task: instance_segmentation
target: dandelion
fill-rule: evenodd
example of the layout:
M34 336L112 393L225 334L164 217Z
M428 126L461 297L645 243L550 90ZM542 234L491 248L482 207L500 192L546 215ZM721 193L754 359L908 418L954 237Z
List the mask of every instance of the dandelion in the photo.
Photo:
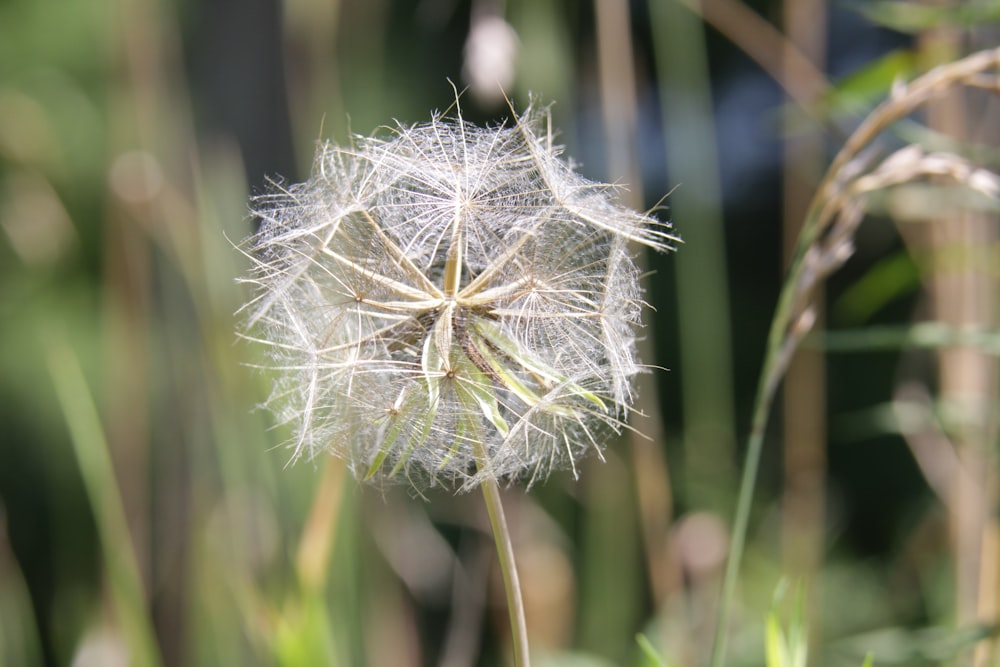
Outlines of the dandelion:
M493 530L510 613L515 665L529 667L527 633L511 538L499 495L499 481L527 478L530 483L565 465L576 473L576 460L624 427L633 400L631 381L640 368L635 356L635 335L643 305L632 249L638 244L665 251L675 240L668 224L618 205L612 187L579 176L553 143L548 111L530 107L509 126L479 128L463 120L456 94L455 117L435 115L428 124L395 127L381 135L356 138L350 147L320 144L311 179L257 198L253 209L262 222L249 247L255 296L245 307L251 338L267 346L276 374L269 407L294 430L296 455L331 451L346 458L356 477L407 481L417 490L436 483L461 490L481 487Z
M320 144L310 180L290 187L277 186L252 202L262 225L249 244L255 297L245 306L251 338L267 346L276 375L268 406L293 429L295 455L328 451L345 457L358 478L407 481L416 488L437 484L468 491L487 479L527 479L529 484L558 468L576 469L576 461L623 427L632 401L631 380L639 370L633 341L643 305L632 249L636 243L665 251L675 241L668 224L622 207L614 199L614 188L579 176L553 143L548 110L530 107L509 126L477 127L464 120L456 102L454 118L436 114L429 123L395 127L377 136L356 138L350 147Z

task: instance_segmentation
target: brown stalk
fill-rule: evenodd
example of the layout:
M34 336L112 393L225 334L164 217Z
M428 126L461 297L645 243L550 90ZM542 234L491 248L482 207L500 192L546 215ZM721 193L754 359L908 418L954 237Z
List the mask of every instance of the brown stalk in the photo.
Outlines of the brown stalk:
M629 188L621 191L624 202L634 209L643 210L643 189L636 151L638 118L635 75L628 3L621 0L594 0L597 19L599 73L606 148L609 156L607 169L612 182L622 178ZM658 393L655 376L641 373L636 379L638 402L630 418L635 430L629 431L638 516L651 592L658 606L665 600L671 586L668 562L667 536L672 517L672 496L667 463L663 454L663 425L659 418ZM639 358L645 360L653 359L651 337L645 335L637 342ZM638 263L643 264L640 253Z
M805 625L810 631L810 648L819 642L819 624L815 621L819 607L817 579L822 563L825 515L826 433L826 368L824 354L819 350L799 350L792 361L785 380L783 399L784 468L781 539L784 568L805 585ZM781 42L783 59L781 77L792 100L806 112L818 106L826 89L821 76L826 43L826 0L786 0L784 10L786 39ZM785 134L783 184L784 197L783 212L785 270L794 256L795 245L808 210L810 197L822 175L823 161L823 136L821 132L797 133L793 127L788 127ZM816 294L808 304L817 314L818 324L822 324L824 305L822 295Z
M996 546L996 523L992 516L997 504L997 476L995 450L997 427L995 412L1000 385L996 358L975 347L959 345L938 349L938 401L944 412L957 418L946 425L947 439L958 458L946 486L954 573L956 619L960 624L995 623L998 605ZM927 280L933 319L954 326L994 330L998 323L998 279L994 272L979 270L971 259L972 248L993 246L998 242L997 216L960 208L926 226L925 242L932 257L947 254L957 247L964 248L967 260L947 268L939 261ZM962 142L974 140L979 127L968 90L958 94L942 96L928 104L928 124L931 129ZM964 35L955 28L942 27L928 30L919 37L923 55L931 64L959 57ZM996 641L980 643L972 657L973 666L994 664ZM995 142L998 138L994 132L984 140Z

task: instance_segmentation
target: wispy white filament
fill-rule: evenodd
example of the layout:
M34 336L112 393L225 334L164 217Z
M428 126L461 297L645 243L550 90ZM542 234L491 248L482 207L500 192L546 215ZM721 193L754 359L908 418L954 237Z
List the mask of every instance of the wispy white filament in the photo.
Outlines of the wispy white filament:
M346 458L357 477L471 489L485 477L537 479L601 447L609 432L620 431L632 402L631 381L638 370L633 334L643 305L630 241L664 251L675 241L668 224L618 205L612 188L578 176L551 143L548 112L531 107L508 127L477 128L461 118L436 115L428 124L396 127L377 137L357 138L351 147L320 144L310 180L254 199L254 211L261 220L260 232L249 241L254 297L245 307L249 337L267 346L275 380L268 406L294 429L295 455L331 451Z

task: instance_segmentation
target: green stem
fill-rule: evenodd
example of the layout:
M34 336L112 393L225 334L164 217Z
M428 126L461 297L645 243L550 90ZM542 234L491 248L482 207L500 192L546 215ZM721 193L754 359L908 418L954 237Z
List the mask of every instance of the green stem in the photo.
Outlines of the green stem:
M526 667L530 665L526 622L522 595L514 557L511 535L505 517L497 480L488 476L481 485L494 539L497 549L510 618L511 630L514 647L514 663L516 667Z
M686 184L670 196L670 215L685 224L681 227L685 246L675 257L679 359L683 359L683 371L680 375L685 472L681 493L688 504L720 512L732 501L729 491L736 479L735 458L736 427L731 327L731 308L721 190L705 30L699 18L675 0L655 0L648 3L660 86L663 130L665 134L667 169L672 179L682 178Z
M711 653L711 667L722 667L725 659L729 620L747 532L751 505L762 452L765 429L780 375L766 369L763 374L754 409L752 427L741 480L728 558L724 575L721 604ZM774 366L772 354L769 365Z
M52 334L47 351L48 367L66 423L85 489L93 510L107 573L112 605L124 636L129 653L129 664L145 667L160 667L161 660L144 595L140 572L129 533L125 509L115 475L108 444L97 409L75 353L58 330Z
M786 371L799 338L789 333L797 290L803 277L805 250L815 237L815 230L821 223L822 197L817 193L800 234L799 248L792 261L788 276L783 284L769 332L765 358L756 393L751 426L724 577L721 604L713 643L710 663L711 667L720 667L724 665L730 615L747 533L751 506L758 473L767 423L778 387Z

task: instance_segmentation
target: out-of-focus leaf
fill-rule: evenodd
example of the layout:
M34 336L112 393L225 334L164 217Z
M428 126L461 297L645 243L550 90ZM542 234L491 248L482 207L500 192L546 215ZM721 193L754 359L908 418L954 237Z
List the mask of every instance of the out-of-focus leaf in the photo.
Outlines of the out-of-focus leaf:
M604 658L591 654L580 652L561 652L563 653L543 655L532 659L532 664L536 667L612 667L613 663Z
M839 80L829 92L825 101L828 115L834 120L868 110L884 99L897 79L902 78L910 78L916 70L914 53L905 49L897 49L869 62L862 68Z
M915 33L931 28L945 26L969 26L987 22L1000 21L1000 2L995 1L974 3L962 0L949 6L933 5L902 0L882 0L855 4L857 11L873 22L900 32Z
M912 664L917 663L942 664L954 658L960 653L971 648L980 641L996 635L1000 629L999 625L976 625L963 628L930 627L912 630L904 628L889 628L852 637L836 643L837 652L877 656L879 664Z
M0 665L42 665L40 644L29 592L20 570L6 542L6 520L1 506L0 509L0 591L4 592L0 597Z
M768 615L765 634L766 638L765 644L766 648L766 667L791 667L785 638L776 615L773 612Z
M641 664L653 667L668 667L668 664L664 656L654 647L652 643L644 634L640 633L635 637L642 654L644 660Z
M905 348L937 348L954 346L973 347L984 353L996 355L1000 355L1000 336L997 332L975 328L959 329L942 322L931 321L911 325L879 326L825 332L822 336L810 337L809 342L818 342L818 345L829 352L851 352L885 350L895 350Z
M802 591L798 589L791 614L787 621L787 628L783 630L779 610L787 589L787 582L783 580L778 585L766 623L765 632L766 667L806 667L808 643L804 617L804 599Z
M334 647L329 610L320 596L306 595L290 604L281 613L273 645L277 664L283 667L304 667L310 665L335 664L337 655Z
M131 664L152 667L158 667L161 663L152 625L144 604L139 568L129 535L124 507L116 479L108 445L97 409L75 352L67 343L61 331L49 333L53 341L49 346L47 360L59 403L63 411L86 490L93 509L107 566L111 597L129 649Z
M868 321L874 314L900 296L911 293L920 286L920 269L912 256L904 252L899 252L888 256L878 261L846 289L840 295L833 303L831 308L832 318L838 325L857 324Z

